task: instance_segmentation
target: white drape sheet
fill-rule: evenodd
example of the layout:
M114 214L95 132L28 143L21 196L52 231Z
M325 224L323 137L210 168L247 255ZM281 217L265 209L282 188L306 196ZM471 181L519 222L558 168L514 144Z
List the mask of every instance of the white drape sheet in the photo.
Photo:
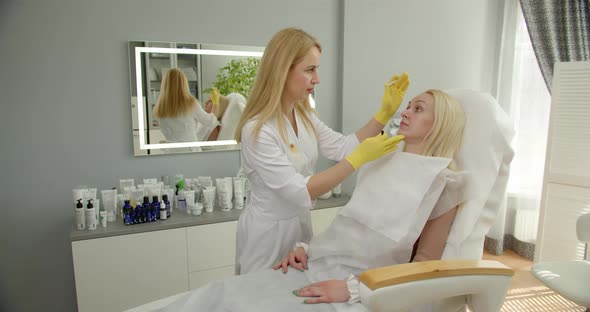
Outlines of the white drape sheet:
M335 311L366 311L362 305L344 303L307 305L303 303L304 298L293 296L292 291L308 285L313 282L330 279L346 279L349 273L357 274L369 268L408 262L412 247L426 222L432 214L437 201L447 184L461 183L458 174L446 169L451 159L428 157L399 152L365 166L359 173L358 185L351 199L326 231L311 241L309 252L310 259L308 272L301 272L291 268L286 275L280 271L268 270L232 277L175 297L168 305L161 307L155 305L134 311ZM462 196L461 192L445 195L449 207L437 206L441 210L434 213L441 214L455 206ZM450 190L461 190L456 185Z

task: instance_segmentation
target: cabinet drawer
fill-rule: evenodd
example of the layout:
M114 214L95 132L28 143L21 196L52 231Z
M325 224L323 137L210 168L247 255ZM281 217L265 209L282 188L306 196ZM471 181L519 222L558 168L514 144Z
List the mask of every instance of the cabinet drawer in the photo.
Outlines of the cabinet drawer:
M230 266L235 264L236 233L237 227L237 221L232 221L191 227L187 228L188 258L188 272L200 271Z
M98 311L121 311L187 290L189 285L187 271L186 234L185 229L176 229L79 241L72 242L72 249L78 307L79 312Z
M229 277L234 275L235 265L223 267L208 270L193 272L189 273L189 277L190 289L195 289L205 285L210 282L219 280L223 280L224 278Z

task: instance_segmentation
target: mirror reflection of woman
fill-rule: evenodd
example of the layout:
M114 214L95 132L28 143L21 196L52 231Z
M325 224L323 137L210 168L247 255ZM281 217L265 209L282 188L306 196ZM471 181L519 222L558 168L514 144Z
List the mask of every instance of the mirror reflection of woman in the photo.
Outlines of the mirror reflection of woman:
M166 72L161 85L160 95L153 111L155 117L159 119L160 128L166 139L166 143L205 141L211 133L219 124L216 115L219 109L217 105L213 105L211 113L209 113L204 110L199 102L190 92L187 78L182 71L177 68L172 68Z
M231 93L227 95L220 94L218 97L218 105L219 107L217 117L221 125L213 130L208 139L209 141L222 140L233 140L234 138L235 132L241 116L245 108L247 100L241 93ZM205 111L212 112L215 105L213 102L214 97L210 97L205 104ZM219 92L215 88L213 92Z

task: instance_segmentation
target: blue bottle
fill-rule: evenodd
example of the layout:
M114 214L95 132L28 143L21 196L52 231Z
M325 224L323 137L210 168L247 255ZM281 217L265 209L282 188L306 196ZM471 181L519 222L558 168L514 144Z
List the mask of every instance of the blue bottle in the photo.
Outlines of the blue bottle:
M132 220L131 216L132 210L133 210L131 205L130 204L130 200L124 200L123 212L124 214L124 224L126 225L130 225L132 224Z
M142 204L138 201L136 206L133 210L131 214L132 224L136 224L140 223L139 221L142 208Z
M150 210L149 196L144 196L140 219L140 223L149 222L147 218L147 214Z
M152 221L157 221L155 220L159 219L160 203L158 199L158 196L153 196L153 200L151 204L152 206Z
M168 220L170 217L170 202L169 202L167 194L164 194L162 197L164 204L165 202L166 208L166 216Z
M146 198L148 197L144 197L144 205L143 210L144 208L144 213L145 219L144 217L144 222L151 222L152 220L152 213L153 207L151 203L149 203L149 199L147 199L147 209L146 206Z

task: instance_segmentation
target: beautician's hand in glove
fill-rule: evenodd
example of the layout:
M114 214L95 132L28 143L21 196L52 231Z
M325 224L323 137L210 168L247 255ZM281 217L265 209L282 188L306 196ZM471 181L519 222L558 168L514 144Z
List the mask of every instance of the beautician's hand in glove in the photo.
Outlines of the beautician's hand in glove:
M218 89L214 87L210 95L211 100L214 105L219 105L219 101L220 93Z
M347 282L344 280L328 280L309 285L300 289L292 291L297 297L312 297L304 300L304 303L308 304L338 302L347 302L351 296L347 286Z
M346 157L346 160L357 170L365 163L379 158L395 150L398 144L405 137L402 135L397 135L389 138L384 134L380 134L374 137L370 137L361 142L351 154Z
M396 75L391 78L389 82L385 84L385 90L382 99L382 103L380 111L375 114L374 118L381 124L385 125L398 109L402 101L406 91L410 83L408 74L409 73L405 72L400 75Z
M217 88L213 88L212 92L210 93L209 100L206 101L205 106L205 111L209 113L213 113L219 120L219 100L220 94L218 89Z
M298 247L293 251L291 251L283 261L275 265L273 268L275 270L282 268L283 273L287 273L288 269L287 269L289 265L296 269L302 271L308 269L307 264L308 256L303 247Z

